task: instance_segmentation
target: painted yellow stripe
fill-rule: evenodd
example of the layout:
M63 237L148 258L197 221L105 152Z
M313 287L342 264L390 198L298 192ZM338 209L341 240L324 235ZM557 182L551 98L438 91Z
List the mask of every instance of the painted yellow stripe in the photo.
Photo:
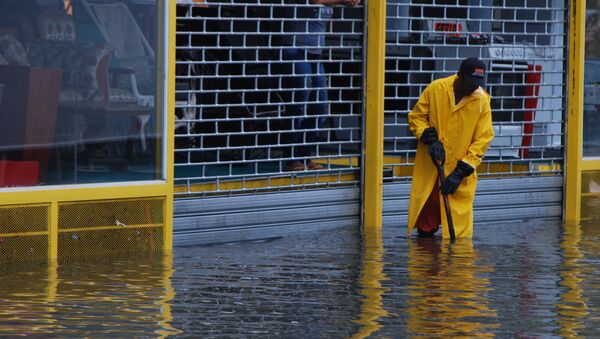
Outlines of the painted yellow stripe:
M240 180L234 180L223 182L217 185L214 181L198 184L194 184L190 185L190 192L194 193L248 189L266 189L270 187L274 190L278 190L292 186L312 184L321 184L350 183L359 180L359 174L329 175L318 175L315 173L305 174L303 173L297 176L265 179L263 178ZM511 176L510 172L529 172L529 164L488 163L478 166L478 174L487 174L486 178L495 177L507 177ZM412 176L413 167L412 160L401 157L391 157L385 157L385 162L384 169L392 170L395 177L401 177ZM560 171L562 167L560 164L536 164L536 171L549 172L548 175L554 175L554 171ZM353 166L358 166L358 157L338 159L331 159L330 164L343 165L353 164ZM188 192L186 185L178 185L174 188L176 193L184 193ZM328 163L322 159L319 163L324 164ZM495 176L489 174L502 173L501 175ZM522 174L516 173L512 176L521 176Z
M524 171L528 170L529 166L528 164L513 164L501 162L487 162L481 164L478 168L478 173L487 173L508 172L511 165L514 171ZM414 158L410 158L395 156L384 156L384 166L390 168L392 167L397 168L402 166L394 166L397 165L402 165L407 168L414 166ZM359 157L350 157L352 158L332 159L329 162L333 164L342 166L347 165L358 166ZM560 171L562 167L561 164L543 163L535 164L533 165L536 166L536 171ZM597 169L600 169L600 159L595 162ZM328 161L322 160L317 162L325 165ZM487 170L488 165L491 170Z
M340 176L336 175L315 175L305 176L264 179L246 179L245 181L239 180L223 182L219 183L218 185L214 182L190 185L189 191L193 193L195 192L199 193L204 192L220 190L225 191L247 189L256 189L272 187L275 190L281 190L283 187L292 189L296 186L315 184L323 184L334 183L347 184L359 180L359 174L344 174ZM175 193L183 193L188 192L186 185L175 186Z
M346 158L342 158L322 159L315 159L314 161L323 165L332 164L332 165L345 166L349 166L358 167L359 165L359 158L357 157L350 157Z
M151 228L162 227L164 224L132 224L134 225L119 226L117 225L105 226L83 227L77 228L59 229L58 231L59 233L74 232L95 231L112 230L134 229L143 228Z

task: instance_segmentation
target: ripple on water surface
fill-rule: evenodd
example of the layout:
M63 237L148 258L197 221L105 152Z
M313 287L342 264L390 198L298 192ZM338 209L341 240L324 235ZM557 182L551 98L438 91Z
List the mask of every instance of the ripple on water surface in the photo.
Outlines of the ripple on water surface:
M83 262L64 262L59 265L35 264L6 265L0 268L0 335L31 334L61 336L100 336L113 335L141 337L175 336L344 338L349 337L464 336L475 337L498 336L595 336L600 323L597 317L600 294L598 274L600 261L600 228L592 223L581 226L562 226L555 222L476 225L475 238L450 244L439 239L406 239L404 228L385 228L382 237L366 237L364 241L355 227L314 235L235 244L176 248L174 258L147 254L115 258L90 258Z

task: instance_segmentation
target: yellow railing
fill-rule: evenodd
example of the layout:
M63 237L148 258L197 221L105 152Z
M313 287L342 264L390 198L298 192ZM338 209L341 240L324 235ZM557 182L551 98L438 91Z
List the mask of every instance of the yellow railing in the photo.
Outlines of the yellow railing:
M172 247L172 240L174 151L173 128L162 128L165 132L163 149L165 156L156 163L165 164L165 179L145 183L65 186L57 187L40 187L5 189L0 196L0 261L27 259L48 259L52 260L75 253L79 255L91 254L95 251L115 252L133 250L160 250L170 254ZM165 125L174 126L174 112L175 80L174 76L175 58L175 1L161 0L158 4L167 11L161 11L164 16L159 19L158 33L162 42L166 37L168 44L167 52L159 43L159 56L165 56L158 68L158 81L162 81L164 74L167 78L163 92L167 95L157 95L157 106L166 108L158 114L165 117ZM93 211L64 211L63 206L87 204L95 206ZM104 222L90 226L86 224L85 217L91 220L105 216ZM72 224L73 218L83 218L76 223L78 227L65 228L64 224ZM138 219L132 222L124 222L133 215L137 215ZM137 206L131 210L122 206ZM110 241L102 242L107 236ZM111 216L112 221L105 218Z

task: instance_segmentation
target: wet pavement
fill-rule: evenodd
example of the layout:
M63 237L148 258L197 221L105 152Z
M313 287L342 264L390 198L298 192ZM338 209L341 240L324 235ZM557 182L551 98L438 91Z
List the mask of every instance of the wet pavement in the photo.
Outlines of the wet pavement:
M480 337L493 336L546 337L595 336L600 323L600 228L592 224L576 227L562 227L558 222L539 222L523 224L476 225L474 240L449 244L438 239L421 240L407 239L403 228L386 228L381 238L368 236L363 242L358 231L353 229L257 242L176 248L174 257L140 255L116 258L94 258L81 263L65 262L58 265L23 264L0 267L0 335L74 336L193 337L380 338L394 338L416 336L457 336Z

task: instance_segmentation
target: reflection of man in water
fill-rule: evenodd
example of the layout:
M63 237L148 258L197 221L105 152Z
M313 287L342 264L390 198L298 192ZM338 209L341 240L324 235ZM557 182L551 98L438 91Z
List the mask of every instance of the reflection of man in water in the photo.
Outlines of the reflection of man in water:
M490 282L484 275L492 271L491 267L478 262L478 253L473 247L471 239L458 239L456 243L451 246L445 246L436 239L429 239L419 238L409 241L407 272L408 273L406 310L407 317L407 327L411 335L417 336L450 337L486 337L493 336L499 326L495 319L497 315L489 300Z

